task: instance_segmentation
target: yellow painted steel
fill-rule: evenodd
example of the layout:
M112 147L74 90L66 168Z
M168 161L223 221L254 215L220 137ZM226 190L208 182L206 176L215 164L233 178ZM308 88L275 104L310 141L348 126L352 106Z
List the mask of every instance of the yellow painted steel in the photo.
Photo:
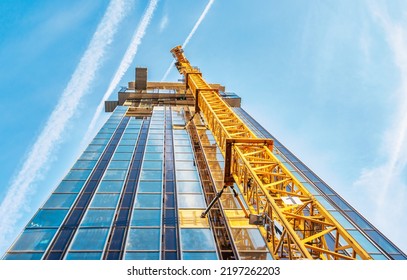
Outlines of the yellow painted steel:
M272 151L272 139L259 139L222 99L217 90L211 88L202 77L200 71L192 66L184 55L181 46L176 46L171 51L176 60L176 66L178 70L185 78L186 85L195 98L195 110L202 114L217 143L225 158L225 166L224 185L229 186L235 184L239 187L247 203L250 213L261 215L266 218L266 225L259 228L265 239L274 259L373 259L356 241L334 218L281 162Z

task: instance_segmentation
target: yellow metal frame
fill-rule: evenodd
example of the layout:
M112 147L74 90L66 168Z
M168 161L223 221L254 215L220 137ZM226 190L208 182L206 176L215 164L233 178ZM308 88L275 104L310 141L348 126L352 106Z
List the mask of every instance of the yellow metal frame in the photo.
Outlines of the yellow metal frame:
M217 143L225 158L225 186L231 186L235 184L239 187L248 205L250 213L263 215L266 219L266 226L259 228L267 243L274 259L373 259L356 241L311 194L272 152L273 140L258 138L222 99L217 90L212 89L202 77L200 71L192 67L184 55L181 46L176 46L171 51L176 60L176 66L178 70L185 78L186 85L193 95L196 101L194 109L202 114ZM329 248L327 241L327 234L334 240L334 249Z

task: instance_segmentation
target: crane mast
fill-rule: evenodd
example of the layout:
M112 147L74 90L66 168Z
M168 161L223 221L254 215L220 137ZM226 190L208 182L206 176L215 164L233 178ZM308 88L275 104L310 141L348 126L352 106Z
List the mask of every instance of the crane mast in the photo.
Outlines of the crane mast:
M225 159L224 176L224 187L238 186L249 208L244 211L250 213L250 217L259 218L262 222L259 228L274 259L373 259L363 248L313 196L279 159L273 150L273 143L271 139L258 138L252 130L244 123L227 103L220 96L218 90L211 88L198 69L192 66L185 56L181 47L177 46L171 50L176 62L175 64L180 74L184 76L187 88L195 99L195 113L200 113L209 129L212 133Z

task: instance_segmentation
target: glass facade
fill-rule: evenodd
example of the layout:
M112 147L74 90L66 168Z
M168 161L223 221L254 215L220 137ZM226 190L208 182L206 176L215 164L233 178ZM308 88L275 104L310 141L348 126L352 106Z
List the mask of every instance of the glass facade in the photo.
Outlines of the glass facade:
M202 214L208 206L215 194L223 189L224 158L209 129L197 129L200 148L197 141L187 128L190 115L188 106L158 105L150 107L148 114L135 116L130 113L129 106L117 106L109 118L89 145L27 225L3 257L8 260L31 260L50 259L83 260L119 259L134 260L213 260L225 258L247 260L262 260L273 259L259 226L249 224L238 201L239 197L246 209L248 208L238 187L234 188L236 195L228 187L218 201L216 211L202 219ZM333 216L368 252L375 259L406 259L405 255L305 165L300 161L241 108L234 108L235 112L258 137L274 139L274 151L280 160ZM177 90L167 89L158 89L147 92L153 94L173 94ZM224 98L239 98L234 94L223 94ZM198 126L205 127L200 119L194 121ZM196 155L202 148L202 159ZM219 238L220 232L228 237ZM207 185L213 184L213 192ZM214 217L213 213L223 214Z

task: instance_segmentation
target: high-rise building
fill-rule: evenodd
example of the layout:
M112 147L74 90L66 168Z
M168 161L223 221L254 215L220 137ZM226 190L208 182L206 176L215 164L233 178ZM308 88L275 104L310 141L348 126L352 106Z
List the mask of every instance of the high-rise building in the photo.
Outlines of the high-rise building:
M189 62L179 53L173 52L177 59L177 67L185 77L185 82L148 82L146 68L137 68L135 78L119 91L117 101L106 101L104 109L112 114L92 141L4 255L2 259L185 259L297 259L302 258L325 259L407 259L405 254L248 114L240 105L240 97L233 93L229 93L219 84L206 84L197 69L189 68ZM230 127L243 125L252 136L229 141L218 133L228 125L220 120L222 113L233 123ZM210 102L211 95L219 99L223 107L216 107ZM263 148L273 153L273 163L269 157L266 163ZM233 153L247 150L246 158ZM241 150L234 150L233 146L240 146ZM255 153L262 153L262 157L255 157ZM258 149L252 153L249 148Z

